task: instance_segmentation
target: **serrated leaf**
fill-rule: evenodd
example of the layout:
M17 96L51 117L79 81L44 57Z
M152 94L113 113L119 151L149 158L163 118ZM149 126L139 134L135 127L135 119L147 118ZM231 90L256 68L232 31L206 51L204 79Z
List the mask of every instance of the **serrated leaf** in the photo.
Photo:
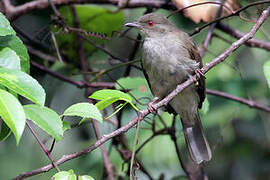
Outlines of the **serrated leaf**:
M55 139L58 141L58 140L62 139L63 135L63 125L62 121L57 113L51 109L44 106L43 107L38 105L32 104L30 105L26 105L25 104L24 109L27 119L29 119L50 135Z
M16 33L10 25L9 21L8 21L4 15L0 12L0 36L15 35Z
M270 61L266 61L268 62L265 62L263 67L264 73L265 76L269 87L270 87Z
M20 59L18 55L17 56L16 52L11 49L7 47L5 48L3 48L0 52L0 67L6 68L9 69L15 69L19 70L21 69L20 64Z
M0 84L8 88L26 98L35 103L43 106L45 102L45 92L41 85L33 78L29 75L25 73L18 70L4 69L6 68L0 68Z
M102 115L99 110L95 105L88 103L78 103L76 104L75 104L66 109L64 113L62 114L65 116L77 116L85 118L90 118L95 119L100 122L104 122L103 121Z
M53 176L54 180L76 180L76 176L72 170L68 170L70 171L61 171L57 173Z
M25 125L26 118L25 115L23 108L19 101L12 95L6 91L0 89L0 115L7 125L11 130L15 136L17 144L18 144L22 135Z
M0 36L0 50L6 47L8 47L16 52L16 53L20 58L21 70L27 73L29 73L30 69L29 56L26 48L21 40L17 36L13 35L9 35L7 36Z

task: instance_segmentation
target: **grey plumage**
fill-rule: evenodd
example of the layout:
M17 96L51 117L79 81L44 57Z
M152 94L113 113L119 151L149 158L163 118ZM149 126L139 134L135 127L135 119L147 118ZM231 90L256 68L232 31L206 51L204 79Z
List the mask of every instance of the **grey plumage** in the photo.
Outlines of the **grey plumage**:
M177 85L183 82L192 75L194 74L195 69L199 69L202 65L201 59L191 38L186 33L181 31L173 24L160 14L151 13L143 16L135 23L129 23L125 25L140 29L144 36L144 41L142 47L142 65L146 75L151 90L154 95L159 98L163 98L176 88ZM174 97L169 104L177 114L179 114L181 118L183 129L187 145L192 159L198 164L204 161L209 161L212 155L209 145L203 131L199 115L198 108L200 108L205 97L205 83L203 77L199 81L198 85L193 84Z

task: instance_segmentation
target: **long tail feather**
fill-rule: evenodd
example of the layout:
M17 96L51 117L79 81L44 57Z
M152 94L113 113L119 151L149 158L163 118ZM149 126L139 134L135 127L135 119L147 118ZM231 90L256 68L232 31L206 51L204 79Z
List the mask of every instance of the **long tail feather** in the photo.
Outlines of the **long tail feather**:
M198 112L195 116L190 114L185 114L182 118L182 123L185 137L186 141L190 154L191 158L198 164L202 163L204 161L208 161L211 159L212 155L211 150L205 135L203 131L200 119Z

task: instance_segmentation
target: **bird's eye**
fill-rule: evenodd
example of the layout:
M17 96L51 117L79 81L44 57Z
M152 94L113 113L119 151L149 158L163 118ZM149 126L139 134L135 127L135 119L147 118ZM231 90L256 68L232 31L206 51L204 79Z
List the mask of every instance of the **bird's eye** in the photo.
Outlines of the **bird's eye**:
M153 26L154 24L154 22L150 20L150 21L147 22L149 26Z

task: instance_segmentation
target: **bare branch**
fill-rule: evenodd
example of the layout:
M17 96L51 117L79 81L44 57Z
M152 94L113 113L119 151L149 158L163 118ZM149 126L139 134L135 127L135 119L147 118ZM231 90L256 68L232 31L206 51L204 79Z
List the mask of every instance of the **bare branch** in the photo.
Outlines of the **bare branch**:
M81 151L67 155L62 156L60 159L55 162L58 165L70 160L86 154L91 152L95 149L100 146L107 141L112 138L127 131L131 128L136 124L139 119L140 121L150 113L148 109L140 111L139 116L135 117L135 118L125 125L109 134L105 135L89 147ZM253 37L256 32L260 27L269 15L270 13L270 7L268 7L266 11L265 9L262 14L249 32L237 41L235 42L226 50L219 56L204 66L201 70L202 72L207 73L211 69L224 60L234 51L247 41ZM168 104L172 99L174 97L186 88L195 82L199 77L195 75L183 83L177 86L175 90L170 93L167 97L152 106L156 109ZM15 178L13 180L18 180L45 172L46 172L53 168L53 164L49 164L49 165L42 167L38 169L23 173Z
M30 131L33 135L40 145L45 154L46 154L51 161L53 166L55 167L58 172L60 172L60 170L57 164L55 163L53 158L50 152L45 146L42 142L39 137L31 126L29 120L26 120L26 124Z
M61 74L55 72L44 66L40 65L37 63L33 61L30 61L31 65L49 74L50 75L63 81L74 85L78 87L79 88L93 87L94 88L114 88L115 84L116 83L106 82L97 82L89 83L85 81L75 81L72 79Z
M226 33L238 39L239 39L244 36L244 33L236 29L234 29L227 25L222 23L218 23L220 24L217 24L217 28ZM270 51L270 42L264 41L265 40L261 40L254 38L252 38L246 42L245 43L247 46L260 48L264 49L268 51Z
M266 112L270 112L270 107L265 106L257 103L251 100L246 99L238 97L228 94L227 93L214 90L206 89L206 93L212 95L218 96L228 99L236 101L243 104L247 105L252 108L256 108L262 110Z
M85 82L88 82L89 80L89 79L86 73L88 72L88 65L89 67L85 54L85 50L83 44L83 40L80 36L80 34L78 31L76 34L77 40L78 38L77 45L77 52L79 56L81 67L82 72L84 73L83 76ZM110 164L109 156L106 149L104 144L101 144L100 148L101 150L104 161L104 165L107 173L108 175L108 179L110 180L114 180L114 176L113 167L111 163ZM80 28L80 23L74 5L71 5L71 10L74 21L74 25L76 28ZM97 139L100 139L101 137L101 133L99 127L99 123L95 120L93 118L92 123ZM85 91L85 97L89 102L88 95L91 90L90 88L86 88Z
M48 8L49 4L48 0L37 0L29 2L19 6L13 7L15 6L11 5L9 0L2 0L3 2L5 13L9 20L13 20L19 16L27 13L33 10ZM174 9L176 8L170 3L165 2L167 1L161 0L150 0L144 1L146 0L130 0L130 1L125 8L149 7L155 8ZM107 4L118 5L119 0L51 0L52 3L56 5L60 5L79 4L89 3L96 4Z

